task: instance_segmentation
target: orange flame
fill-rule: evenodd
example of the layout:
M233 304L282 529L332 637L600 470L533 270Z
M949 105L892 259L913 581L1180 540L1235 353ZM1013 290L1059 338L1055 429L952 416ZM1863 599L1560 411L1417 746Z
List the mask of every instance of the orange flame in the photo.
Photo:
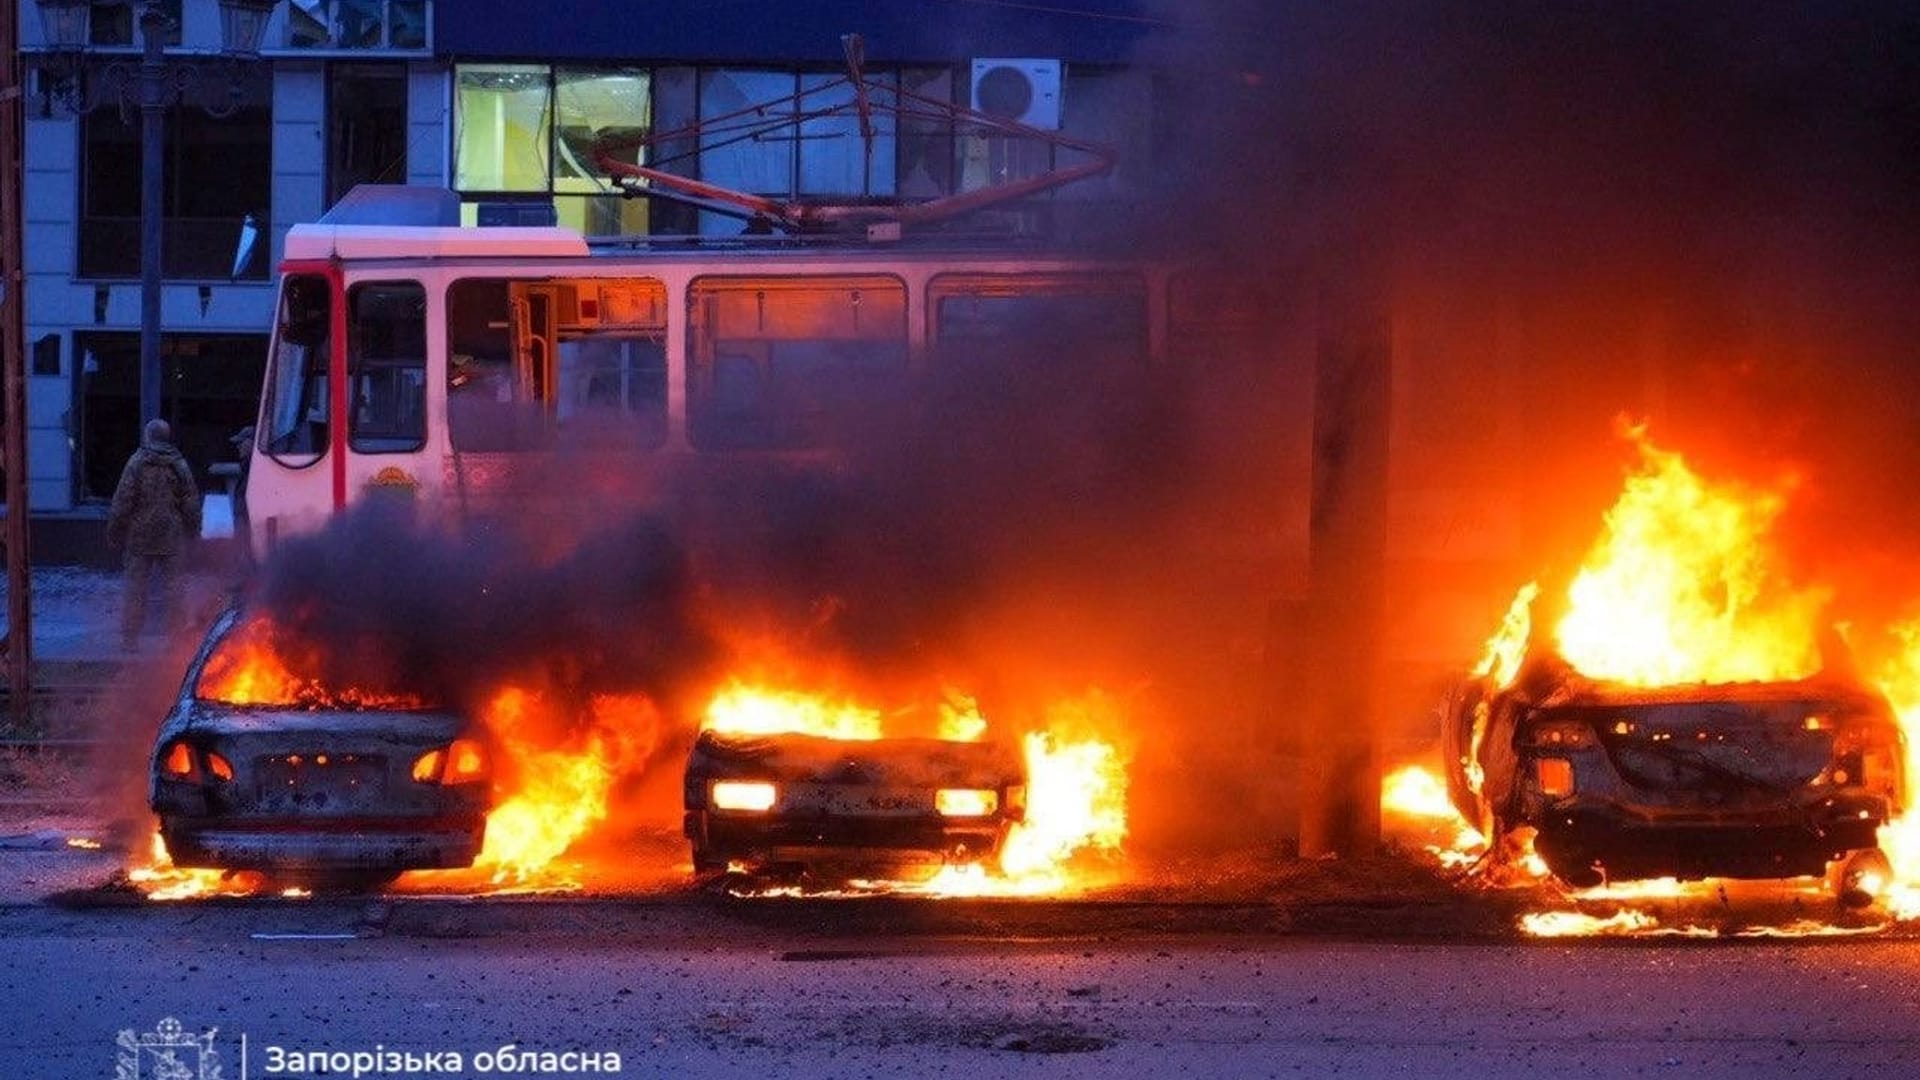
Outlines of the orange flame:
M1486 837L1460 817L1448 796L1445 784L1433 770L1417 765L1406 765L1388 774L1382 782L1381 801L1383 820L1397 832L1409 833L1415 842L1447 868L1473 867L1487 852Z
M221 897L244 897L265 895L271 891L267 876L255 871L232 871L178 867L173 863L160 833L156 830L152 835L144 862L128 868L126 879L152 901L173 901ZM305 889L289 887L280 889L278 895L293 898L311 895Z
M344 706L354 708L413 710L425 707L423 699L407 694L377 692L364 688L325 687L319 680L295 672L320 670L318 648L303 647L270 619L255 616L230 633L209 659L195 691L202 699L235 705L314 709Z
M541 696L517 686L499 691L488 705L486 723L502 760L499 772L513 787L503 792L489 815L484 846L473 867L493 884L540 888L578 887L558 861L596 826L607 820L611 795L618 780L636 771L653 752L661 723L651 700L639 695L593 697L585 725L568 725ZM555 727L576 728L557 745L546 745L534 732Z
M1605 528L1568 590L1569 608L1554 630L1560 653L1573 667L1591 677L1643 686L1797 679L1819 670L1821 615L1829 597L1827 590L1794 588L1774 555L1769 532L1785 505L1785 494L1706 482L1679 455L1653 446L1640 428L1625 432L1638 446L1642 462L1605 518Z
M1880 830L1878 843L1892 865L1894 879L1883 886L1880 900L1894 918L1902 920L1920 919L1920 815L1914 812L1913 786L1920 782L1920 619L1899 624L1890 631L1899 648L1876 672L1876 681L1892 707L1904 737L1908 803L1899 817Z
M1083 849L1108 856L1118 852L1127 834L1125 764L1114 744L1097 739L1070 741L1045 731L1027 734L1023 743L1028 772L1026 817L1012 829L1000 852L1000 872L1012 881L1044 882L1054 889L1066 886L1065 865Z
M780 691L748 684L735 680L714 697L705 713L704 727L721 733L758 735L803 734L852 741L871 741L884 737L881 712L852 702L828 700L825 696L796 691Z
M1501 627L1488 642L1482 657L1472 672L1475 676L1489 679L1497 687L1505 687L1513 682L1524 659L1530 639L1532 622L1531 607L1539 592L1537 582L1530 582L1519 590L1502 619Z

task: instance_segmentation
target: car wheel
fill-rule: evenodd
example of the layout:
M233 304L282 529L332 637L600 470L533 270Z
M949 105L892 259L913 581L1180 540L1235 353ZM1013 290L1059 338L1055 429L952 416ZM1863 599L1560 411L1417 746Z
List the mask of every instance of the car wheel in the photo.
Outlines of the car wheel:
M1827 878L1828 887L1842 907L1851 909L1864 909L1876 902L1893 876L1891 864L1885 854L1876 847L1853 852L1829 867Z

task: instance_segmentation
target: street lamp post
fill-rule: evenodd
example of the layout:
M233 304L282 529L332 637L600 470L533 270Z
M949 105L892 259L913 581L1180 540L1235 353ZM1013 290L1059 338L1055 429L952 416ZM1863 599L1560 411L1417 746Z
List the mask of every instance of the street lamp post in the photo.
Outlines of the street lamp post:
M165 114L199 75L192 67L167 63L163 39L172 22L159 0L142 0L137 6L142 55L135 70L110 65L107 79L119 103L136 102L141 116L141 309L139 391L141 425L161 415L161 318L163 273ZM224 54L237 61L256 58L268 20L279 0L219 0ZM88 42L88 0L36 0L49 46L76 57ZM78 113L101 103L88 100L84 67L77 59L62 100ZM240 107L239 72L235 72L232 98L225 108L207 107L214 116L229 115Z

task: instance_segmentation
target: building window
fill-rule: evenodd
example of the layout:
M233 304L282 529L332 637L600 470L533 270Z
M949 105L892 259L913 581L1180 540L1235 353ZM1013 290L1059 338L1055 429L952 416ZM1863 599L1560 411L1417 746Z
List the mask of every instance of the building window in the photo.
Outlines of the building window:
M429 9L426 0L292 0L288 21L287 46L292 49L344 50L426 50L428 42Z
M699 137L661 141L645 151L651 167L747 193L785 199L927 198L952 193L962 174L952 120L923 108L903 121L887 108L873 111L871 154L854 110L855 92L836 73L744 68L557 68L528 64L466 64L456 67L455 186L464 199L469 224L479 217L473 204L487 201L552 202L558 222L589 235L701 230L739 232L739 217L705 212L694 214L676 202L620 199L590 159L596 139L702 127ZM890 106L900 88L936 100L951 100L956 83L950 68L866 72L885 88L875 95Z
M167 111L163 181L162 270L167 278L227 281L230 277L243 220L251 214L259 223L271 220L271 138L270 79L257 73L240 83L241 107L233 115L215 119L191 103ZM140 271L142 225L140 210L141 165L140 118L137 112L124 117L118 109L100 109L87 114L83 122L81 214L77 260L78 277L97 279L136 278ZM243 276L263 281L267 273L266 260L255 260ZM208 79L226 93L224 73L208 72Z
M332 205L358 184L399 184L406 183L408 142L408 76L404 68L388 64L337 64L330 69L328 88L328 204Z
M349 362L349 445L358 453L396 453L417 451L426 444L426 298L424 289L416 282L385 282L355 285L349 294L350 337Z
M161 341L162 416L172 425L175 443L193 467L200 486L210 489L218 485L207 471L215 463L235 461L234 434L255 421L266 351L265 335L167 333ZM72 430L77 493L83 501L110 498L122 468L140 441L139 334L130 332L83 332L74 334L74 356L78 377Z
M95 0L89 11L89 44L98 47L132 47L142 45L138 31L138 4L127 0ZM167 19L167 27L162 35L162 44L167 47L180 46L182 39L182 0L162 0L161 7Z
M827 444L830 434L889 407L888 398L904 374L907 353L905 284L889 276L836 278L697 278L689 287L688 405L691 437L700 450L807 448Z
M701 71L699 109L704 126L700 142L700 178L734 190L782 196L792 191L797 158L796 143L789 129L780 133L787 137L764 139L754 137L752 130L772 120L793 117L793 102L789 99L795 92L795 76L792 72L713 69Z
M550 161L551 101L550 69L544 65L461 65L456 79L455 152L455 188L463 192L546 192L552 190Z
M592 163L592 146L599 137L646 131L650 115L650 75L644 68L551 68L546 65L463 65L458 69L455 128L456 188L471 201L498 195L517 200L526 195L550 196L559 223L589 235L646 233L648 207L644 201L621 199Z
M584 198L556 198L558 222L588 235L631 235L647 232L647 201L610 196L611 185L593 164L592 147L597 139L611 137L636 137L647 132L650 120L650 77L645 69L560 69L555 72L553 190L557 196L588 196Z

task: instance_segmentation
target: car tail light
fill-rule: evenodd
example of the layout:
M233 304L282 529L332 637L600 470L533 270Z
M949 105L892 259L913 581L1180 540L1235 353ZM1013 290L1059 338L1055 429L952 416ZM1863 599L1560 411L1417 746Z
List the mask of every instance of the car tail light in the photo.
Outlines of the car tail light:
M162 766L166 773L177 778L187 778L194 774L194 757L191 749L184 741L175 741L162 758Z
M1545 795L1551 797L1560 797L1572 794L1574 790L1574 774L1571 762L1563 758L1549 757L1542 757L1535 760L1535 775L1540 791Z
M1006 816L1015 820L1023 819L1026 806L1026 788L1022 785L1016 785L1006 788L1005 805Z
M1871 749L1863 753L1861 759L1861 784L1868 789L1893 794L1898 792L1899 767L1893 755L1883 750Z
M447 749L447 763L442 782L451 785L475 782L486 779L489 772L485 747L476 740L463 738L454 741Z
M999 800L996 792L989 789L939 789L936 793L936 809L941 815L951 817L983 817L991 815L997 810Z
M715 809L731 811L764 812L772 808L777 799L777 788L773 783L741 781L714 781L710 789L710 802Z
M224 782L233 780L234 772L230 763L219 754L209 751L204 754L207 769L210 774L217 779Z
M463 738L455 740L447 746L433 749L421 754L414 762L411 771L412 778L419 783L435 783L450 786L483 781L489 776L488 756L484 745L476 740Z

